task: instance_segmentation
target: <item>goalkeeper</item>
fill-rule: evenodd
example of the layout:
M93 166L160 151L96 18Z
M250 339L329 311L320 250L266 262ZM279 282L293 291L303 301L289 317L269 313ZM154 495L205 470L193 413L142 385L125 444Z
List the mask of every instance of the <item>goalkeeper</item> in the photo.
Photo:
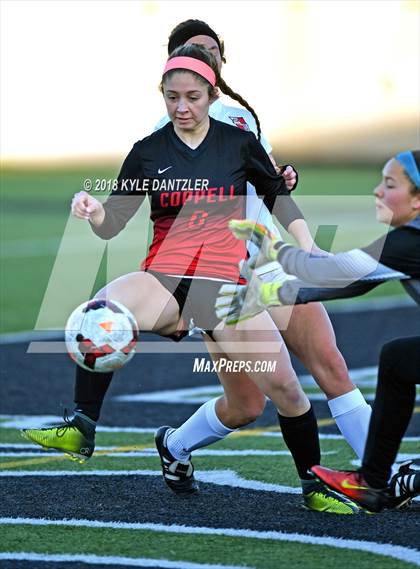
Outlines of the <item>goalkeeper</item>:
M231 221L230 228L238 239L250 239L261 249L258 259L243 265L242 271L249 281L247 285L238 287L226 285L221 288L216 304L216 313L230 325L273 306L355 296L362 294L381 283L393 279L399 279L409 294L420 304L420 151L407 151L398 154L385 164L382 182L374 190L377 220L394 227L389 233L368 246L331 256L320 257L291 246L275 239L265 227L249 221ZM388 482L401 440L407 428L413 411L415 399L415 384L420 384L420 336L396 340L385 345L381 352L377 390L362 466L359 471L337 471L317 466L312 470L323 482L372 511L378 511L391 506L395 498L389 493ZM273 283L262 283L253 270L256 265L278 260L288 274L280 281ZM394 496L405 493L407 500L420 494L420 472L407 468L399 480L399 488L395 488Z
M243 264L242 273L249 280L246 286L222 286L215 306L219 318L225 318L228 324L234 324L264 310L269 306L300 304L315 301L357 296L366 292L381 283L393 279L399 279L410 295L420 304L420 151L401 152L386 164L383 171L383 180L374 190L376 201L376 214L378 221L391 225L393 230L368 246L332 256L321 256L306 252L276 239L266 227L247 220L230 222L230 228L238 239L251 240L261 251L248 263ZM253 271L256 267L277 260L282 266L287 275L275 283L262 283Z

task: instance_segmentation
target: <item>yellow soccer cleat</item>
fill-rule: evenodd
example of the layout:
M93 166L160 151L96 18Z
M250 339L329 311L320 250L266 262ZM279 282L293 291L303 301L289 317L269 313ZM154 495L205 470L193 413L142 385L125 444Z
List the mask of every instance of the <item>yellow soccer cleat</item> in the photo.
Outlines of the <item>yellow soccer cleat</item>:
M35 429L24 429L20 432L24 438L49 450L51 449L61 451L69 455L72 459L77 461L81 464L85 462L92 456L95 447L94 430L90 433L86 433L85 422L76 414L73 419L69 420L67 416L64 417L64 422L60 424L50 427Z

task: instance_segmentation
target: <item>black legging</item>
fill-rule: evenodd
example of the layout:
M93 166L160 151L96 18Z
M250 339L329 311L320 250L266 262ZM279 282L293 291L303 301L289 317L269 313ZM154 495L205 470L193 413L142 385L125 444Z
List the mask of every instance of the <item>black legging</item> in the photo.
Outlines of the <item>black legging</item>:
M415 384L420 384L420 336L393 340L383 346L380 357L376 395L361 470L368 484L373 487L380 488L387 486L391 471L391 467L396 458L399 447L407 428L414 409L416 393Z

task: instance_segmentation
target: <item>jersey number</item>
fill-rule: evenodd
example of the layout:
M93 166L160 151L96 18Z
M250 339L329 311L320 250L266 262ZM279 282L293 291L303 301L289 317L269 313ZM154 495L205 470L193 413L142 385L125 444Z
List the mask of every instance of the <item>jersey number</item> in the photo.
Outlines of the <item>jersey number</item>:
M190 220L188 224L188 228L191 228L195 226L203 226L209 214L205 211L203 210L199 210L194 213L191 216Z

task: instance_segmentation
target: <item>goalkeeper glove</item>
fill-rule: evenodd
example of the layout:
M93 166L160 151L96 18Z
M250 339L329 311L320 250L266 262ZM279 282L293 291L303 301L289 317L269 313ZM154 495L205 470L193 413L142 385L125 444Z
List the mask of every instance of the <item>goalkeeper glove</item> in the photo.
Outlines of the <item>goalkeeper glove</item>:
M289 246L281 240L277 239L275 235L264 225L256 223L251 220L230 220L229 227L236 238L243 240L250 240L258 247L260 251L258 255L252 257L249 263L249 267L253 269L257 267L277 260L278 253L281 248Z
M269 306L282 305L278 298L278 291L286 278L281 281L265 283L260 280L255 273L246 262L242 262L241 269L241 275L248 279L248 285L243 285L227 284L222 286L219 291L219 295L216 300L215 307L217 317L224 321L224 318L229 326L250 318L263 311Z

